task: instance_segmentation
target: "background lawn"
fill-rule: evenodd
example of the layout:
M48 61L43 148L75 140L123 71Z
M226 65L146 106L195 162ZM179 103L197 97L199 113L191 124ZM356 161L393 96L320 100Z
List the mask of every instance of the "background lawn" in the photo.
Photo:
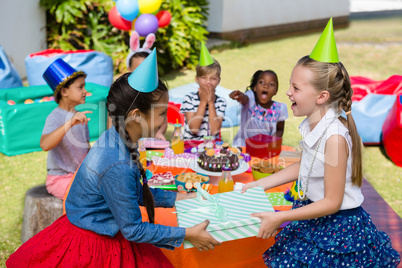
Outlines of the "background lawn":
M384 80L395 74L401 75L402 49L402 18L386 18L380 19L352 20L348 28L335 29L335 37L337 41L339 56L351 76L364 76L377 80ZM257 69L272 69L279 75L279 91L274 100L286 103L289 107L290 103L285 94L287 90L292 69L299 58L310 53L321 33L312 33L303 35L255 43L237 48L217 49L211 51L213 57L219 61L222 67L222 76L221 85L226 88L244 90L249 83L252 75ZM47 152L36 152L10 157L0 154L0 266L4 266L4 262L15 249L20 246L20 236L25 192L33 186L45 183ZM364 147L364 175L379 193L401 217L402 215L401 183L402 169L396 166L382 154L379 147ZM297 128L303 118L295 118L289 108L289 118L286 122L283 144L296 147L301 137ZM195 70L183 70L168 75L162 78L168 81L170 88L186 84L194 81ZM231 142L237 131L237 127L229 129L222 129L222 135L224 140ZM170 125L165 137L170 138L173 129Z

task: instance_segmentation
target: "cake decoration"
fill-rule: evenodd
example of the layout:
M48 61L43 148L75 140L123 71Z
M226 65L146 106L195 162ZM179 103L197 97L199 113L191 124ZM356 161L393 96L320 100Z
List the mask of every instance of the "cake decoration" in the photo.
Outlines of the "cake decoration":
M211 157L215 155L215 150L213 149L208 149L206 152L207 155Z
M209 149L213 149L214 148L214 144L211 142L207 142L205 146L205 148Z
M239 154L240 153L238 148L234 147L232 147L228 150L230 150L235 154Z
M220 150L215 144L215 149L212 142L207 142L208 147L210 147L210 143L212 144L212 148L208 149L204 152L199 153L199 158L197 159L197 163L200 168L208 171L217 172L221 172L223 167L229 167L233 170L237 170L239 166L240 156L240 152L238 148L231 148L228 143L219 144L217 145L222 147Z

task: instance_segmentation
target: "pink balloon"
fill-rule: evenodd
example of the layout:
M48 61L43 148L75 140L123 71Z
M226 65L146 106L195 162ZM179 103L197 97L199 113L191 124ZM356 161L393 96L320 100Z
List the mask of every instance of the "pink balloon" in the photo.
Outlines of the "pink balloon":
M158 25L158 20L155 15L151 14L142 14L136 19L135 24L135 29L138 33L140 36L144 37L151 33L155 33L157 31L159 24Z
M116 6L114 6L110 11L108 15L109 20L112 25L118 29L127 31L131 30L132 25L131 21L126 20L120 16L120 15L117 10Z
M171 13L169 11L165 10L160 10L156 15L156 16L158 19L158 23L161 28L165 27L169 25L171 20Z

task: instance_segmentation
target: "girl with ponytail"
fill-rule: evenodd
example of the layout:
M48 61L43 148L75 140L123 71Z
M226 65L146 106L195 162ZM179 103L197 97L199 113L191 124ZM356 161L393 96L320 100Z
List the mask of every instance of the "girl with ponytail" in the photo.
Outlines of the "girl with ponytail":
M300 161L266 178L244 185L243 192L251 187L260 186L267 189L296 180L299 199L295 200L291 210L274 213L270 212L255 213L251 215L262 219L258 237L269 238L275 235L280 225L287 221L292 221L275 237L276 243L262 255L267 267L397 267L400 262L400 256L391 246L390 238L382 231L377 230L366 211L361 206L364 199L361 191L362 179L362 161L361 142L351 112L351 98L353 94L348 74L343 64L339 61L334 40L332 29L332 19L311 54L300 59L292 71L289 88L287 95L292 103L291 108L295 116L305 116L306 118L298 128L304 139L300 143L303 151ZM344 112L346 119L341 116Z
M205 230L209 222L205 221L190 228L163 226L154 223L154 207L173 207L176 200L195 197L195 194L186 194L149 188L147 184L147 175L139 160L138 140L143 137L152 137L166 120L168 100L168 90L165 84L157 78L156 55L154 50L141 65L132 73L125 74L112 83L107 100L106 107L113 122L113 126L104 132L91 149L78 170L66 201L66 214L22 245L7 261L7 267L110 267L174 267L159 248L173 249L182 245L184 240L189 240L199 251L212 249L219 243ZM149 222L142 220L140 206L145 206L148 214Z

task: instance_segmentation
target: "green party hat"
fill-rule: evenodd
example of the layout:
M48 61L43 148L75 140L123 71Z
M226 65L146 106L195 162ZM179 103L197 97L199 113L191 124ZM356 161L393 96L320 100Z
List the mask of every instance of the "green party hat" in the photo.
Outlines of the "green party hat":
M204 42L201 43L200 57L199 62L199 66L206 66L210 65L214 63L214 61L211 56Z
M326 26L318 41L315 46L309 57L317 61L324 62L332 63L336 63L339 62L338 54L334 35L332 17L331 17Z

